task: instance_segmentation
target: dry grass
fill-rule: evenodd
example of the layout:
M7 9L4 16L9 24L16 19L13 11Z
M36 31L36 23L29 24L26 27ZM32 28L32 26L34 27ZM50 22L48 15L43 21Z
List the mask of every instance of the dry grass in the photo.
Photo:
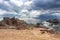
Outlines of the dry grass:
M9 29L0 29L0 40L60 40L60 35L47 33L47 32L43 34L42 35L40 30L39 32L40 29L27 30L21 30Z

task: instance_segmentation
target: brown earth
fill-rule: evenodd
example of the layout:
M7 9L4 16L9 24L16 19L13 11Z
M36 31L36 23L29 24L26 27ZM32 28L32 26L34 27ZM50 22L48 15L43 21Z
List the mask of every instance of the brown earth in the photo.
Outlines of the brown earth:
M0 40L60 40L60 35L58 34L53 34L45 32L43 35L39 28L36 29L29 30L25 29L27 30L22 30L10 29L0 29Z

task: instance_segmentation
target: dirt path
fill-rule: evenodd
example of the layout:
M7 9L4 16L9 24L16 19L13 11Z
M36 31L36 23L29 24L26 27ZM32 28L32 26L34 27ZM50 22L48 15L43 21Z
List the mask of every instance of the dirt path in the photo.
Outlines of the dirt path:
M55 37L51 34L45 33L46 34L41 34L41 32L37 30L20 30L8 29L0 29L0 40L60 40L60 37L57 36L57 38Z

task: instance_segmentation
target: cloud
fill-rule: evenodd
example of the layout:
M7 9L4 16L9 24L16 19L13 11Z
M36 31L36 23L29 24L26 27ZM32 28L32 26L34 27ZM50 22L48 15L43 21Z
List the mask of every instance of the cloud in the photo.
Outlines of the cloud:
M0 18L7 17L12 17L17 16L17 13L15 12L10 12L0 9Z
M26 9L22 9L20 12L21 17L23 17L24 19L24 17L28 18L32 18L36 17L42 13L42 11L40 10L34 10L30 11Z
M29 11L26 9L22 9L21 11L22 13L27 12Z
M10 0L10 2L20 7L21 6L23 5L23 2L20 0Z
M33 0L33 9L38 9L36 10L45 9L43 10L55 8L60 8L60 0L40 0L36 1L38 0Z
M30 18L18 18L25 21L30 24L30 23L35 24L41 22L41 20L40 19Z
M1 16L0 17L8 16L9 17L13 17L14 16L18 18L27 18L40 19L42 18L43 20L46 16L46 18L52 18L53 16L53 18L57 16L58 17L58 15L55 15L59 13L60 13L60 0L37 0L39 1L35 0L1 0L0 3L0 12L1 10L0 14ZM49 15L48 16L48 14L49 14ZM41 15L42 15L42 16L41 17ZM45 17L44 18L44 16L45 16Z
M39 19L43 21L50 19L54 19L58 17L56 15L48 14L42 14L37 17L35 18L38 19Z
M0 9L0 15L5 14L7 12L5 11Z
M28 1L24 3L24 5L29 6L31 6L32 2L33 1Z
M42 11L38 10L32 10L29 15L31 16L29 17L36 17L42 13Z

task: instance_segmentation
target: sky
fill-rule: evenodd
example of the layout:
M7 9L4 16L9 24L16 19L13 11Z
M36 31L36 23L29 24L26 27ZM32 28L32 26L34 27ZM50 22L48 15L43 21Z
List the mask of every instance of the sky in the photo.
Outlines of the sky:
M41 20L53 19L53 18L57 18L60 19L60 0L0 0L0 19L2 19L3 17L14 17L15 16L16 18L19 18L19 19L24 19L24 20L27 20L34 23L34 22L39 22ZM33 22L33 21L35 21Z

